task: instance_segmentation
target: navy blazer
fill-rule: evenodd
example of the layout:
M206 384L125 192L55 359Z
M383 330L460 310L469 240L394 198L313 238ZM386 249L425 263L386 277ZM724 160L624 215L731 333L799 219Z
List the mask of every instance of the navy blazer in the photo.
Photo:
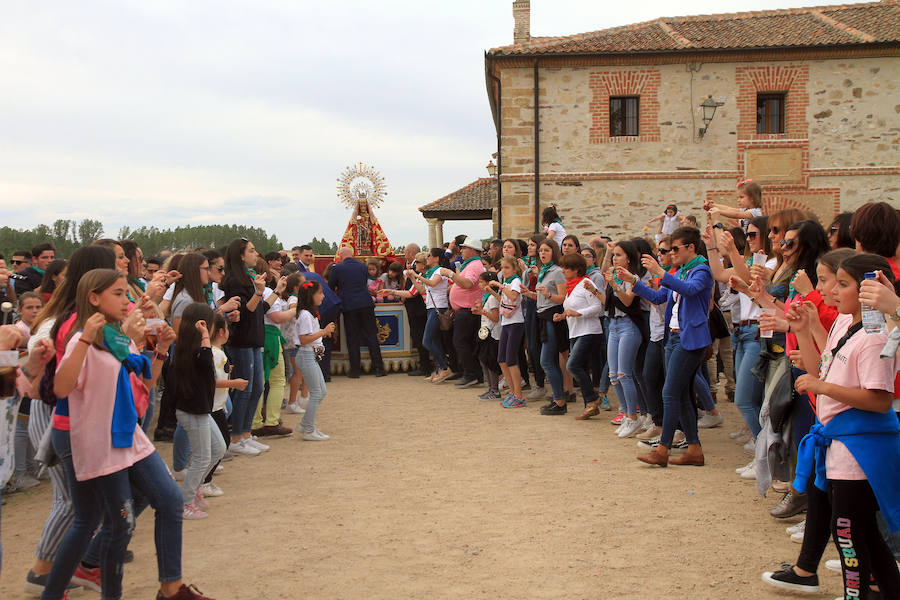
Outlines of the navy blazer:
M304 274L306 281L315 281L319 283L323 289L324 297L322 304L319 307L319 314L320 322L326 324L333 321L336 321L341 309L341 300L321 275L309 271Z
M374 306L374 302L368 290L368 270L365 264L349 256L341 262L333 265L328 278L329 286L336 291L341 300L343 312Z
M673 290L681 296L678 317L681 346L688 351L708 347L712 342L709 326L709 311L711 295L714 282L709 265L701 264L691 270L684 281L676 276L666 273L659 283L667 289L654 290L638 280L634 285L633 292L654 304L660 304L667 299L665 319L666 330L668 331L674 304Z

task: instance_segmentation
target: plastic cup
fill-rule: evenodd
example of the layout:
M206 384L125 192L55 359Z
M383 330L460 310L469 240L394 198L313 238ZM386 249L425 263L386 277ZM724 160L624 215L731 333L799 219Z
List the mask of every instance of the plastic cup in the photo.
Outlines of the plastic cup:
M771 339L773 336L773 330L769 329L765 329L760 326L759 331L760 338L767 339ZM774 315L776 310L775 308L763 308L761 313L767 314Z

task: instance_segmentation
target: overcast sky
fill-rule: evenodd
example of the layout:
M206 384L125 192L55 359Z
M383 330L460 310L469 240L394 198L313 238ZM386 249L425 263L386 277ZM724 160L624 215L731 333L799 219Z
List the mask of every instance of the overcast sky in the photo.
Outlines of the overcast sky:
M416 208L483 176L496 140L485 89L483 51L512 42L511 0L403 1L192 0L4 2L0 24L0 189L7 226L28 227L62 218L102 220L107 234L115 235L122 225L176 226L185 224L238 223L263 227L291 246L316 236L338 241L350 216L336 198L336 178L347 165L360 161L377 166L388 185L388 197L377 215L392 244L427 241L425 222ZM566 0L532 0L531 30L533 35L565 35L669 16L740 11L822 4L787 0L693 0L677 4L647 0L618 3ZM444 228L447 236L463 231L483 238L490 234L490 222L450 223Z

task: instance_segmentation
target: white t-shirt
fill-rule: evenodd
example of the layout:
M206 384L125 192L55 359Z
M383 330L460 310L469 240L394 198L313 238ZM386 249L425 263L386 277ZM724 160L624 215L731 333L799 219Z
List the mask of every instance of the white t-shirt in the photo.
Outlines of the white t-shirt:
M448 278L440 275L440 282L434 286L425 285L426 292L424 295L426 309L435 308L443 309L449 307L448 294Z
M521 302L522 298L521 291L522 287L520 278L515 278L506 284L510 291L519 292L519 294L514 302L504 294L501 289L499 293L501 298L500 302L501 312L501 326L519 323L524 323L524 316L522 310L522 306ZM512 314L508 317L503 315L504 309L512 309Z
M280 325L271 320L270 315L273 313L282 311L288 308L287 302L277 297L271 306L266 312L264 319L264 325L272 325L280 328Z
M754 218L762 216L762 208L751 208L746 210L746 212L749 212L752 216ZM743 230L746 232L750 223L751 219L741 218L743 219L739 219L739 223Z
M677 212L674 216L670 217L670 216L664 214L663 218L662 227L662 234L665 236L671 235L679 226L679 220L681 216L681 212Z
M547 232L554 231L553 240L560 247L563 240L567 234L565 229L561 223L557 222L553 222L547 226L546 230Z
M321 337L316 339L309 344L300 344L300 335L308 335L318 333L321 329L318 319L307 310L302 310L296 319L295 334L294 340L300 351L313 352L315 347L325 347Z
M218 307L218 303L225 297L224 291L221 290L218 283L214 282L212 284L212 288L213 300Z
M680 330L680 327L678 319L680 300L680 296L677 292L673 292L674 301L673 306L671 317L669 322L669 326L671 329Z
M650 341L654 342L662 340L665 336L665 315L666 303L658 305L651 305L649 324L650 330Z
M163 296L163 300L169 301L171 302L174 296L175 283L171 283L166 290Z
M624 311L617 307L614 307L614 316L618 318L623 318L628 316ZM627 281L623 281L623 282L620 286L622 290L627 292L632 290L633 284ZM612 293L616 293L614 289Z
M484 315L481 315L481 320L480 327L486 327L490 330L492 338L499 341L501 326L500 321L493 321ZM499 302L493 295L489 295L485 303L482 307L484 311L488 311L499 308Z
M213 362L215 369L215 375L216 381L228 380L229 376L225 371L225 365L227 361L227 357L222 349L218 347L212 347ZM228 398L228 388L216 388L214 396L213 407L213 412L224 409Z
M285 348L291 348L295 347L293 340L294 340L295 336L296 320L293 318L279 325L285 340ZM282 310L287 310L295 307L298 302L298 298L292 294L287 301L282 301L283 305Z

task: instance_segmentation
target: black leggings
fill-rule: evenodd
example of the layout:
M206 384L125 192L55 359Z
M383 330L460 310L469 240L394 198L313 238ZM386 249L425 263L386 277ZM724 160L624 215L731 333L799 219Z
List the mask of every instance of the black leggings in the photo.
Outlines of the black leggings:
M884 598L900 598L900 574L893 556L879 531L876 519L877 501L867 480L829 480L832 507L831 532L841 560L845 598L868 598L870 577L874 576Z
M227 417L224 410L219 410L211 413L211 416L222 434L227 449L230 445L231 435ZM211 482L214 473L220 462L218 462L212 466L203 481L205 483Z

